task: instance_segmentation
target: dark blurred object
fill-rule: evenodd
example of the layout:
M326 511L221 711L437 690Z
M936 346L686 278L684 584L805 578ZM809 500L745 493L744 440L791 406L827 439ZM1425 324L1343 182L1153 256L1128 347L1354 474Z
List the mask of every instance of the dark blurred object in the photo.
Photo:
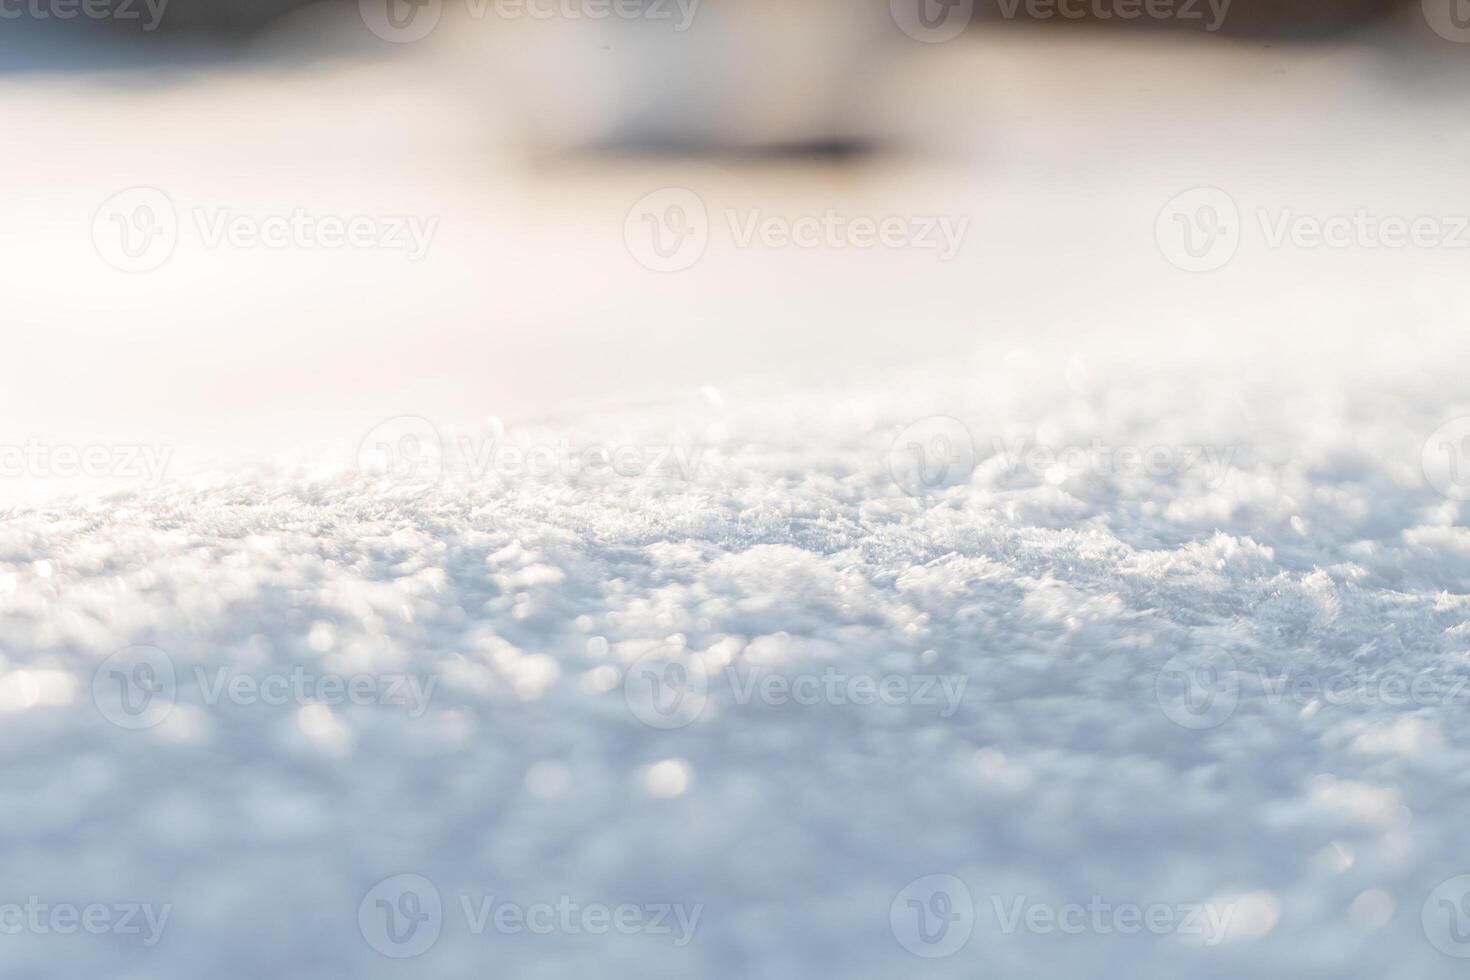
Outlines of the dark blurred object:
M1234 34L1289 37L1307 39L1352 29L1405 5L1410 0L894 0L923 6L928 17L943 18L973 7L972 28L982 29L994 21L1119 27L1171 27ZM165 6L158 28L161 33L200 33L216 35L245 35L260 30L282 16L319 0L152 0ZM89 0L90 4L141 11L147 20L147 0ZM739 8L751 0L702 0L707 8ZM410 9L436 0L380 0ZM126 25L132 18L99 18ZM852 0L855 9L877 0ZM352 7L351 0L336 0L342 7ZM457 0L441 0L447 5Z
M168 0L166 13L162 21L162 31L199 32L224 35L253 33L267 26L280 17L310 4L314 0ZM108 0L115 5L122 0Z
M1404 6L1409 0L975 0L976 20L983 30L986 23L996 20L1096 27L1137 28L1147 27L1170 28L1251 36L1276 36L1299 40L1324 38L1365 25ZM964 0L915 0L938 5Z
M0 30L13 34L22 28L33 34L55 37L87 35L101 29L144 35L204 35L223 40L248 37L290 13L310 5L317 0L13 0L0 10ZM351 9L348 0L340 0L343 9Z

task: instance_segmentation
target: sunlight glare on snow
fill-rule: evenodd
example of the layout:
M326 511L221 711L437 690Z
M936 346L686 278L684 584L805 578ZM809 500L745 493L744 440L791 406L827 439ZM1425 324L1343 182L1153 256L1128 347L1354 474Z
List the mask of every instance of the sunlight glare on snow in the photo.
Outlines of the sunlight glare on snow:
M0 676L0 712L12 713L26 710L38 706L57 706L71 703L78 685L71 675L62 671L47 669L17 669Z
M1381 928L1389 922L1393 915L1395 904L1393 898L1385 890L1378 888L1371 888L1358 895L1349 908L1349 915L1355 927L1372 931Z
M1223 910L1234 908L1224 938L1229 941L1258 939L1271 932L1278 923L1280 915L1280 901L1271 890L1258 890L1247 893L1212 899L1208 904Z
M343 754L351 747L352 737L351 731L335 714L329 705L317 701L300 707L296 714L296 727L320 750L331 755Z
M669 799L680 796L687 791L690 780L690 765L682 759L667 759L654 764L645 770L643 778L644 787L652 795L658 798Z

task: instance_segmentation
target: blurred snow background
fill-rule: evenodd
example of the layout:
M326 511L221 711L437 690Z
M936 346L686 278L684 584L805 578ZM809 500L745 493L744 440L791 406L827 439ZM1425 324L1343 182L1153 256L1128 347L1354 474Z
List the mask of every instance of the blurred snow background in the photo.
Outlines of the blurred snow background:
M1009 27L930 45L821 3L773 32L774 5L709 2L688 38L627 34L631 25L454 24L417 45L380 42L350 10L310 9L240 49L10 48L13 70L0 76L2 325L14 357L0 400L0 446L167 452L161 479L8 474L0 482L0 722L5 752L0 902L173 904L161 941L0 928L5 963L20 976L486 976L810 976L1457 976L1458 928L1470 852L1460 840L1470 549L1461 494L1463 385L1464 248L1271 247L1257 215L1466 215L1462 52L1412 18L1322 43ZM320 215L413 216L435 224L428 250L207 247L194 212L262 218L298 208ZM961 249L741 247L725 214L927 216L967 221ZM701 906L690 943L663 935L473 934L459 900ZM965 677L964 696L948 718L929 705L740 704L727 672ZM1002 931L996 905L1089 903L1228 909L1224 936ZM433 678L426 706L210 703L206 680L236 674ZM428 878L442 900L438 938L414 960L382 956L358 912L402 873ZM109 264L107 202L136 186L162 192L179 217L176 247L157 267L130 274ZM1179 193L1222 190L1239 210L1234 256L1210 273L1187 273L1159 218ZM702 255L676 272L648 269L639 203L672 187L693 194L710 219ZM636 691L645 657L710 677L701 717L666 731L644 724ZM632 474L481 472L486 446L636 449ZM974 913L950 922L961 949L916 943L898 921L935 873L964 882ZM107 681L142 659L175 672L155 725L119 728ZM1098 450L1163 448L1176 463L1145 472L1098 463ZM1383 685L1418 679L1420 695L1391 704ZM1180 463L1195 448L1214 450L1218 469ZM1028 446L1077 462L1019 463ZM1352 693L1334 703L1316 690L1347 678ZM913 445L947 455L913 470Z

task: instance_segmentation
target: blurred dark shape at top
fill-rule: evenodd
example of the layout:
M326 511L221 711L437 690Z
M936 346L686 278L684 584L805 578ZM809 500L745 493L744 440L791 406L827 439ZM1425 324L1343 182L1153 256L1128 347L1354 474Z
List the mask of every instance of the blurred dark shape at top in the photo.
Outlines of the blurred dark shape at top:
M1230 0L1217 29L1211 26L1215 10L1222 7L1226 0L1169 0L1166 6L1175 13L1189 10L1189 16L1151 16L1146 12L1155 0L1044 0L1036 6L1051 13L1040 18L1028 14L1028 0L975 0L975 21L981 28L996 21L1033 22L1061 28L1083 25L1094 28L1136 29L1151 27L1242 36L1278 37L1295 40L1329 39L1343 32L1358 29L1405 6L1410 0ZM911 0L911 2L943 4L949 0ZM1124 8L1131 8L1132 16L1123 15Z
M1199 17L1157 17L1141 12L1134 16L1119 13L1125 6L1144 11L1153 0L1040 0L932 0L892 0L924 7L926 16L941 17L957 9L972 8L971 28L980 30L1006 22L1037 24L1057 28L1080 26L1139 29L1151 27L1203 31L1210 22L1211 0L1168 0L1174 10L1189 4L1203 15ZM1303 40L1328 37L1362 26L1405 5L1413 0L1229 0L1228 14L1215 30L1225 35L1274 36ZM150 0L164 12L152 33L161 36L202 36L216 40L245 39L295 10L317 3L355 9L355 0ZM109 25L119 31L138 30L148 17L149 0L0 0L0 30L19 21L48 21L53 28ZM367 0L399 9L401 16L411 16L415 7L439 1L447 5L468 0ZM61 13L85 5L90 9L137 10L142 17L94 16ZM703 0L702 6L737 8L749 0ZM557 7L568 0L523 0L525 5ZM852 0L852 6L885 5L885 0Z
M311 0L0 0L0 72L66 72L84 70L127 69L138 84L166 81L175 71L211 64L286 17L311 4Z
M272 24L287 14L311 4L315 0L0 0L0 31L21 27L60 34L102 30L124 33L171 35L203 35L221 39L244 38Z
M267 26L286 14L308 5L313 0L168 0L167 13L162 23L165 30L207 33L219 35L248 35Z

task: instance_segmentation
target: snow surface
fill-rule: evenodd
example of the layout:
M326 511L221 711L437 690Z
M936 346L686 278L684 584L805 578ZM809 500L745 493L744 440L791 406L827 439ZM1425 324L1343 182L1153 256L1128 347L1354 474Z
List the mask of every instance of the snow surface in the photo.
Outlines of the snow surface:
M1374 49L1087 44L1005 35L914 63L915 83L888 86L903 118L955 144L953 166L883 160L828 169L601 161L530 174L479 147L484 102L409 68L207 76L154 90L117 77L3 80L8 186L0 309L18 369L0 389L0 444L176 447L160 485L34 489L0 481L0 974L25 978L764 977L1440 978L1464 975L1455 925L1470 864L1465 832L1470 534L1463 502L1444 495L1445 424L1466 415L1463 250L1270 249L1254 212L1463 214L1464 87ZM89 229L100 202L134 184L164 187L179 204L266 214L297 205L442 217L433 252L412 268L391 256L228 253L185 243L164 269L130 277L100 263ZM631 205L660 186L695 187L719 209L974 216L972 239L948 266L922 254L767 252L716 238L697 268L665 277L637 266L621 233ZM692 475L471 477L488 439L557 448L700 449ZM1168 265L1153 236L1164 203L1196 186L1227 189L1250 219L1230 266L1198 277ZM694 934L475 931L461 908L680 904ZM743 678L827 678L964 680L958 704L741 703ZM319 698L211 699L220 668L249 682L311 675L434 685L426 702L324 706ZM18 930L9 903L172 905L161 937ZM1229 920L1223 934L1132 932L1103 904ZM1206 466L1117 467L1118 449L1212 450ZM395 947L382 912L426 910L439 895L439 918ZM667 716L647 701L648 668L695 690ZM289 461L199 469L186 458L245 446ZM153 668L154 699L136 716L120 710L119 687ZM425 453L426 468L377 472L378 444ZM909 904L958 917L926 944ZM1044 929L1072 904L1088 916L1080 935ZM950 463L917 481L914 444ZM1004 933L1016 901L1044 917Z
M1459 413L1448 346L1430 371L1422 353L1385 342L1370 371L1314 366L1287 380L1251 379L1239 364L1167 368L1024 351L956 371L796 393L714 390L539 432L466 429L475 439L702 448L693 475L473 477L458 466L449 429L442 477L396 482L350 463L165 480L162 485L10 509L0 527L0 613L7 625L0 693L5 868L3 901L172 903L163 937L5 935L6 975L147 977L1284 976L1454 977L1462 968L1433 944L1420 917L1436 885L1470 870L1463 820L1470 746L1463 697L1372 698L1384 676L1433 678L1448 691L1470 674L1470 541L1460 504L1429 487L1419 465L1428 434ZM291 671L436 679L428 705L209 704L199 678L223 666L259 678ZM495 901L699 907L694 935L472 932L459 902ZM967 679L950 717L932 704L740 703L725 670ZM1026 903L1230 908L1223 935L1002 932L996 909ZM1037 444L1230 448L1225 473L1038 472L1008 465L995 440ZM404 873L426 877L443 900L441 934L417 959L379 955L358 912L378 882ZM952 956L922 959L901 943L905 887L934 873L962 880L974 903L973 934ZM107 657L134 643L163 649L178 674L171 712L130 731L92 681ZM682 727L654 727L628 676L650 650L655 661L708 669L708 703ZM955 433L955 419L972 437L975 461L925 489L891 452L900 433ZM1213 663L1235 696L1229 717L1184 705L1171 670ZM1323 684L1347 674L1358 685L1336 703L1269 688L1280 674Z

